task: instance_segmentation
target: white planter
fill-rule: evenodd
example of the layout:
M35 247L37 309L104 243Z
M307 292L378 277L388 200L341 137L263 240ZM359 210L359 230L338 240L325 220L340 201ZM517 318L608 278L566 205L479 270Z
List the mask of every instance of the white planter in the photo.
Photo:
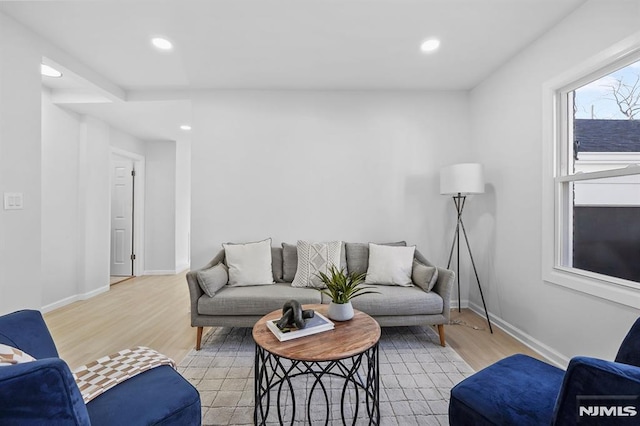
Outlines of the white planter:
M339 304L332 302L330 302L327 313L327 316L331 319L337 321L346 321L352 319L354 316L354 311L351 302L348 302L343 304Z

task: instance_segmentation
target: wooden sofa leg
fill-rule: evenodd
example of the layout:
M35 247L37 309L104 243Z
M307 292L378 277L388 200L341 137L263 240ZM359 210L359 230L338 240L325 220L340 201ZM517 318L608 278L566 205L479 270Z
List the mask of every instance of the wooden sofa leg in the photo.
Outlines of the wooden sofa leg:
M445 336L444 325L442 324L438 324L437 326L439 335L440 337L440 343L442 347L444 347L446 346L445 341Z
M196 349L198 352L201 348L201 343L203 331L203 327L197 327L196 347Z

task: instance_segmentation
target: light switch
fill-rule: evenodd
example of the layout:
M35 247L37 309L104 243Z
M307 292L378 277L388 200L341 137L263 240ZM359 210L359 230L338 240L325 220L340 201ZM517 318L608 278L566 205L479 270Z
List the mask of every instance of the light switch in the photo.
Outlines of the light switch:
M6 210L19 209L23 209L23 193L4 193L4 209Z

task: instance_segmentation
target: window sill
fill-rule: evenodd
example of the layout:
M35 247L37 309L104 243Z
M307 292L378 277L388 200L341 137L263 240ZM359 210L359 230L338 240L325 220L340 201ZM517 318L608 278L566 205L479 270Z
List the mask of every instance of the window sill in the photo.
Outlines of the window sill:
M545 282L561 286L602 299L637 309L640 309L640 286L634 286L631 282L614 278L606 279L601 275L571 268L559 267L555 267L548 271L543 278Z

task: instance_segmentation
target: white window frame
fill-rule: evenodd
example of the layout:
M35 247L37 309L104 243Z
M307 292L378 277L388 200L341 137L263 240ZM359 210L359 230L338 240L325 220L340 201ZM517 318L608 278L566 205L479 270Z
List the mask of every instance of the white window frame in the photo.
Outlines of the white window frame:
M568 146L573 140L567 121L567 110L571 105L566 94L622 67L640 60L640 32L602 52L584 63L548 82L543 85L543 124L542 217L542 277L545 283L562 286L576 291L638 309L640 305L640 285L631 281L570 267L562 266L563 246L563 233L570 225L571 215L566 215L563 206L567 199L562 193L565 182L605 177L629 175L640 172L640 166L634 166L624 169L574 174L567 170L570 163L567 158L571 151Z

